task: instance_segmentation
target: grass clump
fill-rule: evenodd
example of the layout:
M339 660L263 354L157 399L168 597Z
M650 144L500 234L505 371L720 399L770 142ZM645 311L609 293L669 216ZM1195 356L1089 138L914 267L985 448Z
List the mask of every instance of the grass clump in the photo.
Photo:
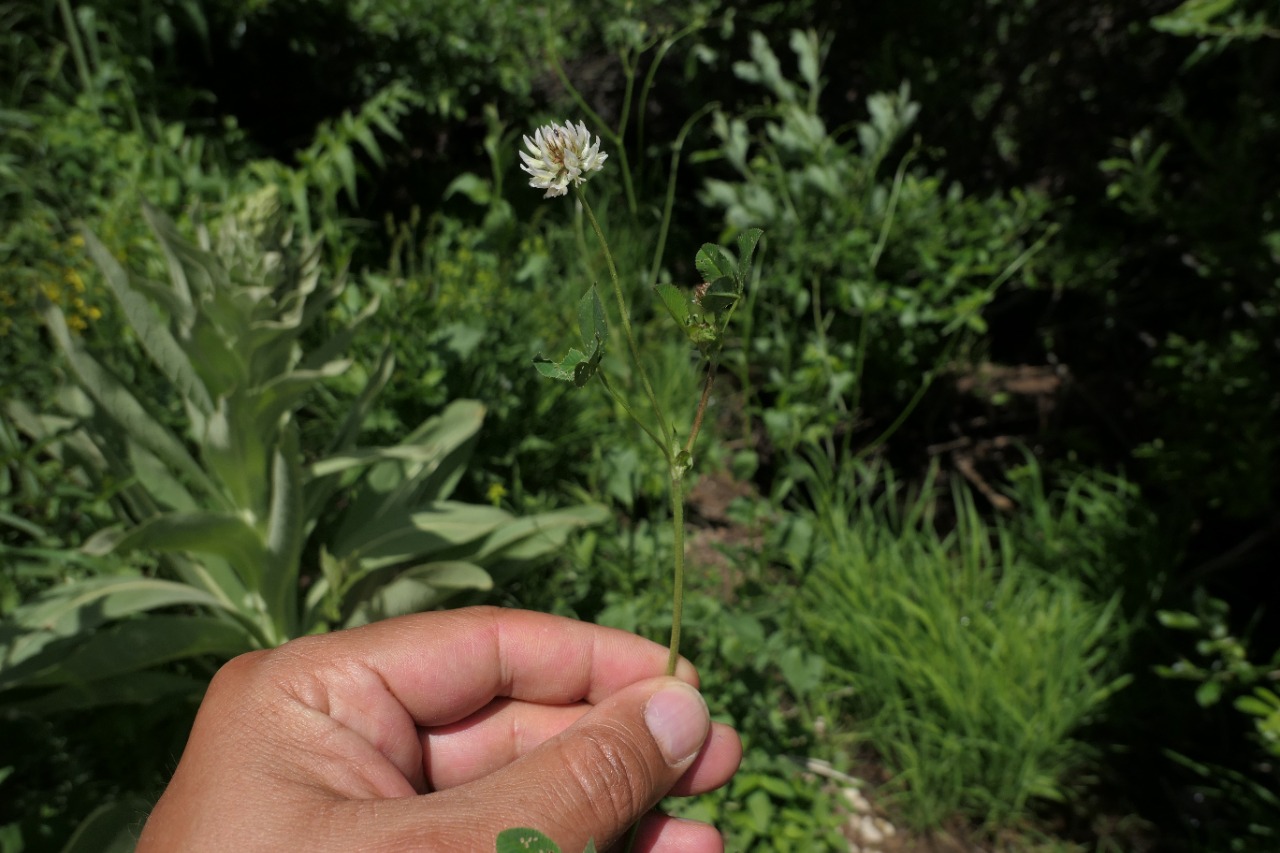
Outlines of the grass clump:
M966 489L953 487L950 502L941 502L935 476L929 476L920 490L907 496L886 469L861 464L837 476L815 474L814 547L802 594L802 616L816 648L826 649L835 694L846 696L843 709L854 718L856 737L875 750L893 777L888 791L904 821L918 828L936 827L960 814L992 831L1024 823L1035 799L1064 801L1095 751L1078 733L1102 712L1108 697L1128 681L1118 670L1123 631L1118 598L1097 601L1076 578L1046 572L1026 557L1016 535L1005 525L984 520Z

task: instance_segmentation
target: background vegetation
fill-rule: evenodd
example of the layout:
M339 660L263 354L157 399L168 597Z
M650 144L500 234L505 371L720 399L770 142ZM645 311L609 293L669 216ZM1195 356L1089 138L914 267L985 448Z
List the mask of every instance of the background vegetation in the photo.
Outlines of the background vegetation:
M667 411L691 410L698 389L685 344L667 340L648 287L693 282L696 247L759 226L766 234L717 386L691 497L689 647L716 715L742 730L748 757L728 789L677 807L723 827L731 850L929 849L1276 850L1280 833L1280 572L1280 17L1266 0L818 4L369 0L4 0L0 27L0 850L120 849L171 771L205 681L237 651L412 609L482 600L561 612L662 638L669 624L664 479L607 398L540 381L530 363L572 333L574 298L602 273L570 205L542 203L515 166L517 138L548 119L583 119L604 138L611 162L588 188L639 307L637 325ZM869 846L870 818L891 819L895 838Z

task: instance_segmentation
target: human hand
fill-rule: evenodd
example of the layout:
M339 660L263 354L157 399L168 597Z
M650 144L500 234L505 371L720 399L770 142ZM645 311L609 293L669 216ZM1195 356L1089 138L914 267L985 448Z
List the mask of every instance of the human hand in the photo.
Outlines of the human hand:
M720 851L724 846L715 828L647 812L666 794L691 795L714 789L728 781L741 759L741 743L730 727L710 723L692 665L682 659L676 678L664 678L667 649L628 633L544 614L492 608L471 608L403 617L347 631L296 640L273 650L242 655L221 668L209 687L176 772L144 828L137 853L214 850L367 850L492 851L499 831L517 826L539 828L569 853L581 850L591 838L602 850L644 816L635 851Z

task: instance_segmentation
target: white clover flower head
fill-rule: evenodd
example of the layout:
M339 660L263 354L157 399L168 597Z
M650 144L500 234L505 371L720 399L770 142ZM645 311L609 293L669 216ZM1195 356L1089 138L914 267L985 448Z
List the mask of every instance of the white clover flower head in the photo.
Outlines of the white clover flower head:
M519 151L524 164L520 167L532 176L529 186L546 190L544 198L566 195L571 181L575 187L581 185L592 171L600 171L608 155L600 151L600 140L598 135L592 145L590 134L582 121L575 127L571 121L561 125L551 124L538 128L532 138L524 136L523 141L529 152Z

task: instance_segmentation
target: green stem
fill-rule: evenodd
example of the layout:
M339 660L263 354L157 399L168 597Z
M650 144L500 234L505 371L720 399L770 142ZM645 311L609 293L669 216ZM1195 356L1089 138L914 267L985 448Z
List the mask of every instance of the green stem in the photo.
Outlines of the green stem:
M666 439L663 449L669 464L673 462L673 449L674 439L673 428L664 415L643 364L632 328L627 307L614 261L606 239L593 211L581 190L575 187L575 196L582 206L603 249L620 314L621 321L635 368L658 422L659 427Z
M880 234L870 259L870 270L874 272L884 250L894 219L897 205L906 169L915 155L914 149L904 156L896 173Z
M636 117L636 149L641 159L641 171L638 177L642 183L644 176L643 168L644 146L644 125L646 108L658 68L671 48L681 39L705 25L700 22L694 22L661 42L650 65L641 88Z
M693 449L703 421L718 364L713 358L709 363L704 385L699 402L690 434L687 441L685 449L690 458L690 464L692 460Z
M569 79L554 51L549 49L548 58L556 75L574 102L588 117L601 136L609 140L614 148L610 155L618 158L629 210L634 218L638 210L631 174L631 170L622 137L610 127L586 101Z
M72 11L68 0L59 0L58 7L67 35L68 42L82 87L85 93L94 95L95 111L97 107L97 94L79 30L78 24Z
M717 363L713 358L710 362L693 424L685 449L685 459L680 467L672 467L670 472L671 482L670 492L673 529L673 541L674 563L672 627L669 648L667 675L673 675L678 661L682 618L685 559L684 536L684 517L683 475L692 461L693 449L704 418L714 380Z
M676 191L676 178L684 144L687 136L698 120L719 106L718 102L711 102L696 112L686 121L678 135L672 149L671 162L668 178L667 194L665 199L662 217L648 279L649 284L657 284L658 277L669 231Z
M642 429L662 452L666 453L666 446L663 440L631 410L622 397L614 391L608 381L606 373L600 369L597 374L610 398L623 409L626 414Z
M618 126L615 133L619 141L624 138L631 112L634 91L637 54L634 58L630 55L630 49L623 49L618 53L625 81L623 100L619 118Z
M672 468L671 473L671 505L674 541L673 545L674 555L673 606L669 653L666 673L670 676L674 676L679 656L679 651L683 602L684 570L684 539L683 472Z

